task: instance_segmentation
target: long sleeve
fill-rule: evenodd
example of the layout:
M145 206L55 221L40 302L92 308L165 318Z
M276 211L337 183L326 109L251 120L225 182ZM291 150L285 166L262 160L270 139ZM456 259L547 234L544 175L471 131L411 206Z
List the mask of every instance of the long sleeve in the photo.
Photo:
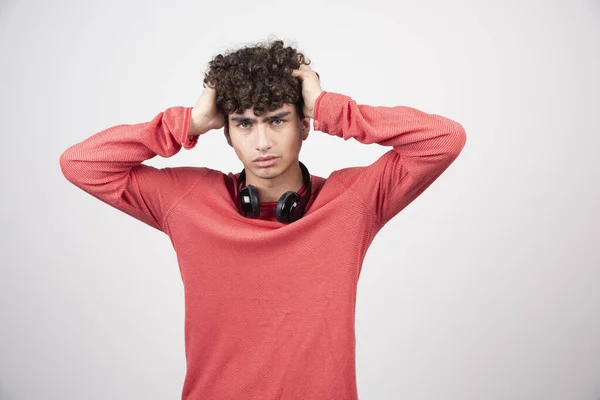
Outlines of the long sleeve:
M359 105L351 97L337 93L323 91L315 102L313 127L316 130L348 140L352 138L364 144L376 143L385 146L394 147L370 165L345 169L344 176L347 184L366 206L371 208L380 226L384 225L417 197L439 177L458 156L466 142L466 132L459 123L445 117L428 113L406 106L397 106L391 107L381 106Z
M158 169L141 162L157 156L170 157L179 152L181 148L190 149L196 146L199 136L188 137L188 129L191 107L174 106L159 113L150 121L134 124L122 124L105 129L66 149L60 157L60 167L65 178L79 188L106 203L159 230L164 232L164 219L170 209L197 177L202 168L183 167Z

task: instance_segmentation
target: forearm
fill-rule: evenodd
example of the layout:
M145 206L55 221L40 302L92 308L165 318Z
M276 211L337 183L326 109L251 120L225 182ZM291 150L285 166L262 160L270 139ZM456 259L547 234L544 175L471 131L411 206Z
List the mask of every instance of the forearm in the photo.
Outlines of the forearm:
M192 108L190 114L189 122L188 127L188 139L192 139L197 136L201 135L207 132L205 125L202 121L200 112L197 108Z
M375 143L385 146L393 146L396 151L402 155L412 157L426 156L434 152L438 154L443 153L453 154L459 152L463 145L465 133L464 129L459 123L448 118L433 114L426 113L417 109L405 106L397 106L391 107L381 106L359 105L351 97L341 94L327 91L320 96L315 104L315 112L314 125L315 129L347 140L351 138L365 144Z
M467 141L465 131L459 123L438 115L426 113L411 107L401 106L392 107L359 105L348 96L330 92L321 94L315 103L314 124L315 129L347 140L353 138L364 144L375 143L392 148L369 165L344 169L339 175L362 203L372 208L378 227L382 226L416 198L440 176L458 156Z
M61 154L60 161L60 167L65 177L75 185L89 193L110 201L109 197L120 192L120 188L125 185L128 173L133 167L139 165L144 161L159 155L163 157L170 157L177 153L182 147L191 148L195 146L197 139L183 142L185 135L184 129L189 120L189 109L178 106L169 108L155 116L151 121L137 124L122 124L105 129L70 147Z

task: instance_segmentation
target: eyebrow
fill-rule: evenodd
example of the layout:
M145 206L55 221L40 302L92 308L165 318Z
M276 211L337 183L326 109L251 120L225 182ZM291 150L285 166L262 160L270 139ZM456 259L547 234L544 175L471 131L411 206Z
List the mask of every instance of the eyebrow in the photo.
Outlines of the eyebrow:
M277 114L263 118L263 122L265 122L269 120L281 118L291 113L290 111L284 111ZM253 122L257 120L246 117L231 117L231 120L234 121L243 122L247 122L251 121Z

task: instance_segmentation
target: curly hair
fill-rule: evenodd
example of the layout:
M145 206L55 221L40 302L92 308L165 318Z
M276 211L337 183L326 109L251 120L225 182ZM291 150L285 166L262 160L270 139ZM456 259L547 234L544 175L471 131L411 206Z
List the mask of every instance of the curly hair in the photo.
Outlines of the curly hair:
M299 117L304 118L303 110L302 83L300 79L291 75L293 69L298 69L301 64L310 64L310 60L291 46L284 46L283 40L276 40L271 43L260 42L250 47L246 45L238 50L229 50L223 54L216 55L208 64L209 68L204 77L204 87L208 86L216 88L216 109L223 114L228 125L228 115L234 113L242 113L247 109L254 107L254 115L259 116L266 111L272 111L282 107L284 103L294 104Z

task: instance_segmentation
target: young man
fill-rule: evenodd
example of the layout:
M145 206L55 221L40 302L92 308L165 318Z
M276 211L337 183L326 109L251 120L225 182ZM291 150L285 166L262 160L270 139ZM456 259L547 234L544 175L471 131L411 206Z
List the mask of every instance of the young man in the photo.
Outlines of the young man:
M347 95L322 90L318 75L294 52L277 41L269 49L258 46L215 58L205 79L206 86L195 107L175 106L157 114L150 122L110 127L65 150L59 161L65 177L85 192L167 234L176 252L185 292L185 338L187 369L182 394L183 400L266 399L357 400L355 365L355 305L357 285L365 253L379 230L434 182L459 155L467 139L461 124L444 117L403 106L389 107L360 105ZM341 138L387 146L391 149L368 166L351 166L332 172L327 178L311 175L298 158L301 145L308 135L312 117L315 130ZM208 167L181 167L157 169L142 162L156 156L169 157L198 145L199 136L221 127L244 167L242 172L226 174ZM271 161L257 161L261 157L272 157Z

